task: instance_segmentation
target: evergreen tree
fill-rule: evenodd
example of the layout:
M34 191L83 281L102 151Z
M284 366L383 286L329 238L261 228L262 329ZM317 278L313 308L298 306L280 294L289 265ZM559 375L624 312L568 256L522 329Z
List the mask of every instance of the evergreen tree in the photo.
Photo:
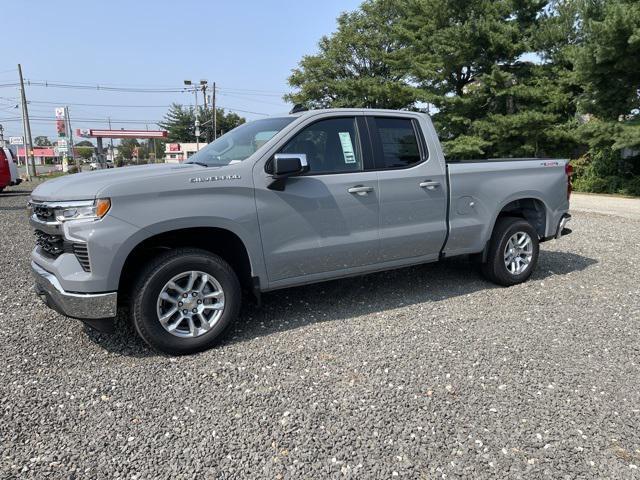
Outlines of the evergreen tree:
M168 132L167 140L170 142L196 142L195 131L195 107L187 107L173 103L164 117L163 121L159 123L160 127ZM233 112L225 113L224 109L216 109L218 137L222 132L226 132L245 122L247 120ZM211 109L206 110L200 106L198 110L199 114L198 117L201 127L200 142L213 138L213 113Z
M533 156L538 157L582 157L577 162L579 177L598 179L600 190L640 193L640 182L632 179L640 170L640 161L632 159L640 149L640 1L631 0L366 0L357 11L340 15L336 32L320 40L318 53L303 58L288 80L294 91L285 99L312 107L372 107L427 110L431 115L449 158ZM586 183L577 181L580 188L592 188Z
M392 32L402 13L399 4L404 0L366 0L358 10L340 15L337 20L338 27L335 33L320 40L318 54L305 56L289 78L290 85L296 88L297 92L285 96L286 100L296 104L303 104L310 108L343 107L387 108L405 108L414 104L417 94L409 84L408 70L402 66L396 67L393 62L395 53L402 48L402 43Z

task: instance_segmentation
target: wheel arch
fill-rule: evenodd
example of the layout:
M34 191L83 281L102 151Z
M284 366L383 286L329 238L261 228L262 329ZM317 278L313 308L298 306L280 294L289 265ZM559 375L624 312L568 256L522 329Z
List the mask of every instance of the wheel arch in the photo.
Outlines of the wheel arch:
M115 256L119 260L113 262L110 274L114 279L120 297L126 300L127 294L136 277L136 273L144 263L157 254L167 249L183 247L199 248L220 256L229 263L236 273L242 285L250 289L254 287L253 281L255 277L261 278L261 259L251 255L251 246L242 234L225 226L204 225L200 226L186 226L174 225L174 228L157 228L153 230L143 229L122 245Z
M547 230L548 214L548 208L546 204L538 194L526 193L513 196L507 199L499 206L493 219L492 220L491 227L488 231L488 237L485 242L485 247L482 253L482 261L485 262L488 250L488 245L495 228L498 219L505 216L510 216L519 217L529 221L538 234L539 239L545 238Z
M532 225L538 234L539 238L545 237L547 228L547 207L545 203L541 198L529 196L510 200L503 205L498 212L493 222L491 231L492 233L498 218L505 216L512 216L524 218Z

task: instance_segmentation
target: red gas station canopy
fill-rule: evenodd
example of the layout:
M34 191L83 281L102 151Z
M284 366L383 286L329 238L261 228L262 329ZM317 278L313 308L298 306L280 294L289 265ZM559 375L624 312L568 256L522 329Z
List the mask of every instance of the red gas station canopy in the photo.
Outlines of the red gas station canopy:
M147 138L167 138L167 131L132 130L109 130L87 129L77 129L76 131L78 136L88 138L138 138L142 139Z

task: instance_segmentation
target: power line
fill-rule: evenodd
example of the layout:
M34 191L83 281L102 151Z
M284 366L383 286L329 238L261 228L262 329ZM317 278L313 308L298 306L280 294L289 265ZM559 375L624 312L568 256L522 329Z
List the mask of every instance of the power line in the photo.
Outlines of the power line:
M113 120L112 118L112 123L121 124L135 124L137 125L152 124L156 125L163 120L127 120L123 119L119 120ZM84 119L80 118L76 119L74 117L74 121L78 121L84 123L105 124L109 123L107 118L101 119ZM54 119L43 117L31 117L30 120L32 122L43 123L49 123L53 124L57 121ZM0 119L0 122L20 122L22 118L16 117L10 118L4 118Z
M165 85L137 84L124 84L104 82L88 82L74 81L56 80L50 79L50 80L31 78L28 80L32 82L56 83L74 85L93 87L97 85L108 87L125 88L136 88L159 89L174 89L178 88L182 90L187 90L183 86ZM232 92L247 92L247 94L261 94L279 96L286 94L287 92L259 89L246 89L235 87L222 87L217 85L216 90L226 90Z
M70 106L82 106L99 107L122 108L169 108L173 105L136 105L114 104L103 104L81 103L66 102L40 101L30 100L29 104L41 104L58 105L62 104ZM219 105L220 108L236 112L268 116L271 115L263 112L258 112L239 109L232 107L228 107ZM177 104L188 107L194 107L194 104Z
M263 104L271 105L276 106L286 106L285 102L281 103L277 103L253 98L248 99L250 98L243 97L238 94L233 94L225 93L221 92L220 95L221 95L235 99L239 99L245 101L255 102Z
M92 90L118 92L141 93L182 93L186 90L182 88L157 88L159 89L143 88L113 87L101 85L93 85L67 84L50 82L38 82L28 80L24 83L28 86L37 86L49 88L74 89L79 90ZM14 82L15 83L1 83L0 88L16 87L20 85Z
M238 89L222 88L218 87L217 90L230 93L248 96L254 96L277 97L282 97L286 92L276 93L267 93L262 91L258 91Z
M48 88L55 88L85 90L109 91L118 92L141 93L189 93L191 90L185 87L135 87L115 86L108 84L89 84L66 82L43 81L27 79L25 83L28 86L38 86ZM218 87L218 90L232 94L248 96L281 97L286 92L271 93L267 91L254 90L231 88L222 88ZM20 86L18 82L8 82L4 83L0 83L0 88L7 88Z

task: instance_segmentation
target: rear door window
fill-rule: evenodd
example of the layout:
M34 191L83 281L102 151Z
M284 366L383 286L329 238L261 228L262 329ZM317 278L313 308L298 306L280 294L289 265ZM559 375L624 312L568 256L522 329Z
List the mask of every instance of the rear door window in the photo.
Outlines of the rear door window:
M395 169L406 168L417 164L421 162L422 158L414 124L414 122L410 119L386 117L373 117L370 122L373 132L372 140L375 153L377 169Z

